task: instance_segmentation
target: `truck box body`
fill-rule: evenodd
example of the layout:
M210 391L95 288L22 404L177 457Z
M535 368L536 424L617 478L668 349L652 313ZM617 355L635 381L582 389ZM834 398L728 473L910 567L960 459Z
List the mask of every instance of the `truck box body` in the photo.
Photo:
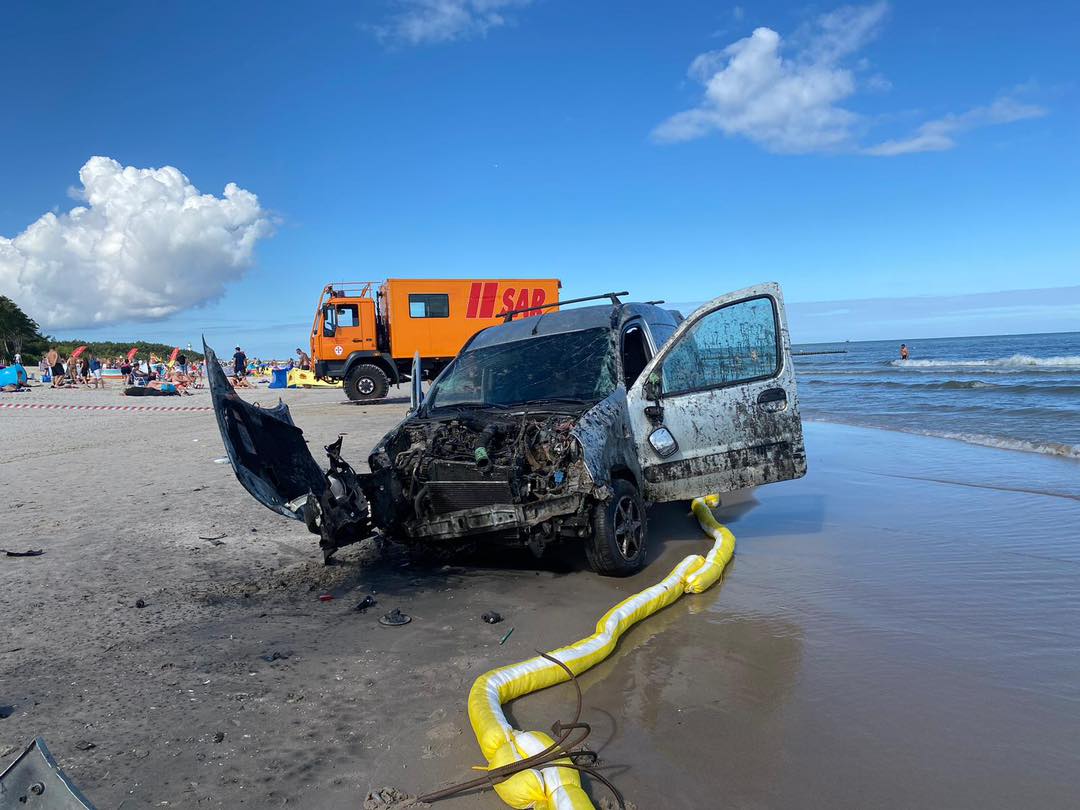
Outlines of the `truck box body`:
M381 299L389 332L391 354L394 358L411 360L415 352L419 350L422 358L447 361L455 357L465 342L479 330L502 322L501 314L511 310L550 303L558 300L559 281L552 279L475 280L389 279L382 288L385 292Z

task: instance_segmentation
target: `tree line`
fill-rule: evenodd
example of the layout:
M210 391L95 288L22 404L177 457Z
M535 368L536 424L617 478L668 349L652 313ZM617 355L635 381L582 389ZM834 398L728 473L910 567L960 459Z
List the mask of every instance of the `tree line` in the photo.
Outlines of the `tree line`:
M50 347L54 347L62 357L67 358L79 346L87 346L87 351L101 358L112 358L127 354L133 348L137 348L139 357L145 358L152 353L160 357L167 357L175 347L166 344L143 341L124 342L104 341L60 340L42 333L38 324L8 297L0 295L0 361L12 362L16 353L21 354L23 365L36 365ZM189 359L203 359L202 352L182 350Z

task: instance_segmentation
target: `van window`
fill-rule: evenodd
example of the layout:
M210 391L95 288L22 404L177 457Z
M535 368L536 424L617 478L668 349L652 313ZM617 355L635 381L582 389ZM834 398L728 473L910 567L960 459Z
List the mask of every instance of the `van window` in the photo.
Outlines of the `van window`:
M629 388L640 375L650 358L649 348L647 344L644 331L641 325L637 323L627 327L623 334L622 359L625 384Z
M764 295L731 303L710 312L698 319L669 350L662 364L662 382L665 395L691 392L774 377L781 371L782 359L776 308L772 298Z
M409 313L411 318L449 318L449 307L448 294L439 294L409 294Z

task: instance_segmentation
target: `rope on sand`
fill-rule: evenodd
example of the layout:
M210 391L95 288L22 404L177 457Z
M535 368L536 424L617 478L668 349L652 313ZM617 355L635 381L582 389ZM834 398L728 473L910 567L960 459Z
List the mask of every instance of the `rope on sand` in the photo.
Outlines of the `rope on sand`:
M0 402L0 408L21 409L64 410L130 411L181 412L208 412L214 409L208 406L140 406L118 405L71 404L49 403L14 403Z
M472 727L488 765L480 770L497 771L504 776L509 766L550 750L556 742L543 732L516 731L506 718L501 706L513 699L567 681L603 661L613 652L620 637L633 625L678 600L685 593L701 593L717 582L734 553L735 539L731 532L714 518L710 508L719 504L717 495L693 499L692 510L703 530L715 543L707 555L688 555L660 582L618 603L597 622L595 634L554 652L487 672L475 681L468 697L468 710ZM578 770L566 749L567 758L555 760L542 767L530 767L531 762L523 763L523 769L493 785L500 798L512 808L543 810L594 810L594 806L582 787Z

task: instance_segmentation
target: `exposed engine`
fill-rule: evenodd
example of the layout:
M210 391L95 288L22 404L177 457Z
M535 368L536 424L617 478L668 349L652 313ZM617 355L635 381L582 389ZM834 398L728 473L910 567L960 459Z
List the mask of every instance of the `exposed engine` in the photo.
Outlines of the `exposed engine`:
M501 522L495 507L512 505L526 508L512 523L517 533L525 525L523 540L530 540L534 527L542 536L551 537L563 532L577 533L579 521L565 514L568 496L581 504L593 485L580 456L580 447L572 432L577 420L565 414L540 414L502 418L488 413L474 415L466 413L449 419L406 424L385 448L387 460L401 489L401 502L412 506L411 515L403 515L406 533L425 536L457 536L500 529ZM547 502L558 503L564 510L557 519L540 505ZM459 516L437 528L441 516Z

